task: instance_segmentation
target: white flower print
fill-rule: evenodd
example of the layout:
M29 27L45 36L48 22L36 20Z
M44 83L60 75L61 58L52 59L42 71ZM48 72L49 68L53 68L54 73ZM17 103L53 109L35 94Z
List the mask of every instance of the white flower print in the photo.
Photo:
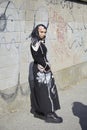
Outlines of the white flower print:
M37 75L36 79L37 79L39 83L43 83L46 84L47 82L47 85L50 81L51 77L51 73L50 72L46 74L41 72L38 72Z

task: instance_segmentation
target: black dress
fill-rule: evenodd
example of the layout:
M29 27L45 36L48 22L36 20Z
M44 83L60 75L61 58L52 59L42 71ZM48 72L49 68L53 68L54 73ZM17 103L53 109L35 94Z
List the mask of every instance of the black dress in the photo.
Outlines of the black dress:
M34 60L35 61L30 64L30 69L29 80L31 92L31 107L36 111L46 114L53 112L58 109L60 109L59 99L57 89L55 83L55 81L53 75L51 71L46 71L50 68L48 64L47 55L46 57L47 53L47 49L44 43L41 42L39 46L37 47L36 43L35 45L31 44L30 49L31 49L31 53ZM41 72L38 68L37 66L38 64L43 65L41 66L45 67L46 72Z

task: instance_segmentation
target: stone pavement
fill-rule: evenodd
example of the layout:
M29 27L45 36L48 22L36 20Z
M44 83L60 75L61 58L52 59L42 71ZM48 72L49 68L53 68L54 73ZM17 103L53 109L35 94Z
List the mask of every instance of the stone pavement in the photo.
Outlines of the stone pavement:
M86 80L79 83L75 86L69 87L71 88L67 88L64 90L60 90L58 91L60 100L61 108L61 109L57 111L57 113L58 115L63 117L63 123L59 124L46 123L42 120L33 117L33 116L30 112L30 106L29 102L26 102L26 105L27 109L23 109L20 111L14 111L10 113L6 114L2 116L0 116L0 130L87 130L87 80Z

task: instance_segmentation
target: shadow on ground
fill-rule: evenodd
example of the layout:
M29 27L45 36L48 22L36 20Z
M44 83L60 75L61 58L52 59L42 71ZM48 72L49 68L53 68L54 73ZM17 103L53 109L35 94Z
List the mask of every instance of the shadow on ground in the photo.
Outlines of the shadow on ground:
M73 114L79 118L79 122L82 129L83 130L87 130L87 105L85 105L79 102L74 102L73 105L72 110Z

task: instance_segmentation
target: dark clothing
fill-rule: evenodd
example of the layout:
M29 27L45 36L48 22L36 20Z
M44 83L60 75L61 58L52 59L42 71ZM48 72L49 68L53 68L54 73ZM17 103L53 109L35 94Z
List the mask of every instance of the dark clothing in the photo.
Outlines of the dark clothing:
M34 63L42 65L46 70L47 72L50 68L49 65L46 63L48 62L47 58L46 54L47 56L47 50L46 46L42 43L40 43L40 45L37 51L33 50L32 45L30 49L31 49L32 56L34 60ZM35 46L35 45L34 44L34 46Z
M49 69L50 68L48 64L47 64L48 61L46 56L47 52L47 50L46 46L42 43L41 44L41 49L39 45L39 48L37 50L33 50L32 46L31 48L31 52L34 60L32 67L30 66L31 68L30 69L33 76L33 79L32 76L29 76L29 80L31 91L31 107L36 111L46 114L53 112L58 109L60 109L60 107L58 95L57 90L54 79L53 75L51 71L51 70L48 72L42 72L37 68L37 64L39 64L43 66L44 67L46 67L48 65ZM31 75L30 73L29 75Z
M30 78L31 96L31 108L32 106L34 110L40 112L44 113L45 114L52 112L53 112L58 109L60 109L59 98L58 100L58 95L55 83L54 78L52 74L52 72L44 73L45 72L40 72L38 69L36 64L33 64L32 70L34 75L34 77L32 81Z

